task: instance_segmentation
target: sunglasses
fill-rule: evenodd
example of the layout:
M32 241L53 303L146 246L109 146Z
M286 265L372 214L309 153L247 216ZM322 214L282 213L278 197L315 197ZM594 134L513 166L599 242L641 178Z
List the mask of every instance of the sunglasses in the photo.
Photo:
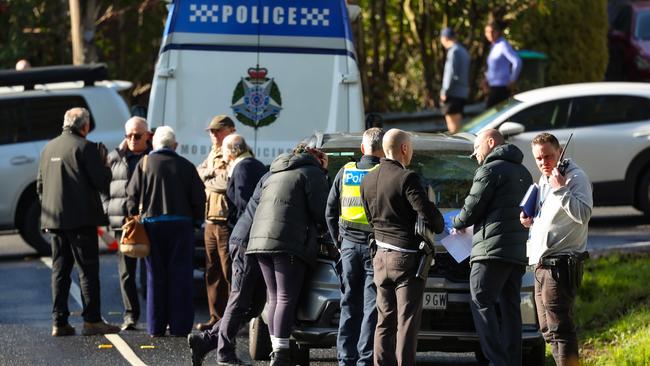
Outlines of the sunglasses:
M137 141L138 140L140 140L143 136L143 134L126 134L125 137L126 139L130 139L132 138Z

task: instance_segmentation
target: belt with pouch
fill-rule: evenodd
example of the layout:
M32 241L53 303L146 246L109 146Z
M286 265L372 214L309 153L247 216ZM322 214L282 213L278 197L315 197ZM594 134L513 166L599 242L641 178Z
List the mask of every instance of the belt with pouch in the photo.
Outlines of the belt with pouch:
M582 253L551 256L541 258L539 264L545 267L554 267L559 265L566 264L572 262L574 263L581 262L589 257L588 252L582 252Z

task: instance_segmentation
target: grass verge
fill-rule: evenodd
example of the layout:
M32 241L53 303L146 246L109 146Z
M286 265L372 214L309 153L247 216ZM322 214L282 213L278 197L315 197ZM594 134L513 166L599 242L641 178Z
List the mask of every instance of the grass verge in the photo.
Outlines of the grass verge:
M581 356L584 365L650 365L650 254L628 254L626 255L613 255L587 261L581 288L576 302L575 313L581 350ZM547 349L547 363L550 355Z

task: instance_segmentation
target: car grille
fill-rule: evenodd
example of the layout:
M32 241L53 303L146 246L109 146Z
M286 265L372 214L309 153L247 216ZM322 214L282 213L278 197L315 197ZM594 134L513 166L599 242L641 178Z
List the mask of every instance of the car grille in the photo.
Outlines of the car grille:
M465 282L469 281L470 269L469 262L469 258L458 264L449 253L443 252L439 252L435 254L435 264L430 268L429 276L442 277L450 281L457 282Z

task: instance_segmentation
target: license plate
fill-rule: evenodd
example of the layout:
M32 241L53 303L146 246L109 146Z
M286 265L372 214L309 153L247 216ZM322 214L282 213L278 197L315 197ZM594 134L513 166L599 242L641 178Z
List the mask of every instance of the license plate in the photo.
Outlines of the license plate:
M437 292L425 292L423 298L423 309L440 310L445 310L447 306L447 293Z

